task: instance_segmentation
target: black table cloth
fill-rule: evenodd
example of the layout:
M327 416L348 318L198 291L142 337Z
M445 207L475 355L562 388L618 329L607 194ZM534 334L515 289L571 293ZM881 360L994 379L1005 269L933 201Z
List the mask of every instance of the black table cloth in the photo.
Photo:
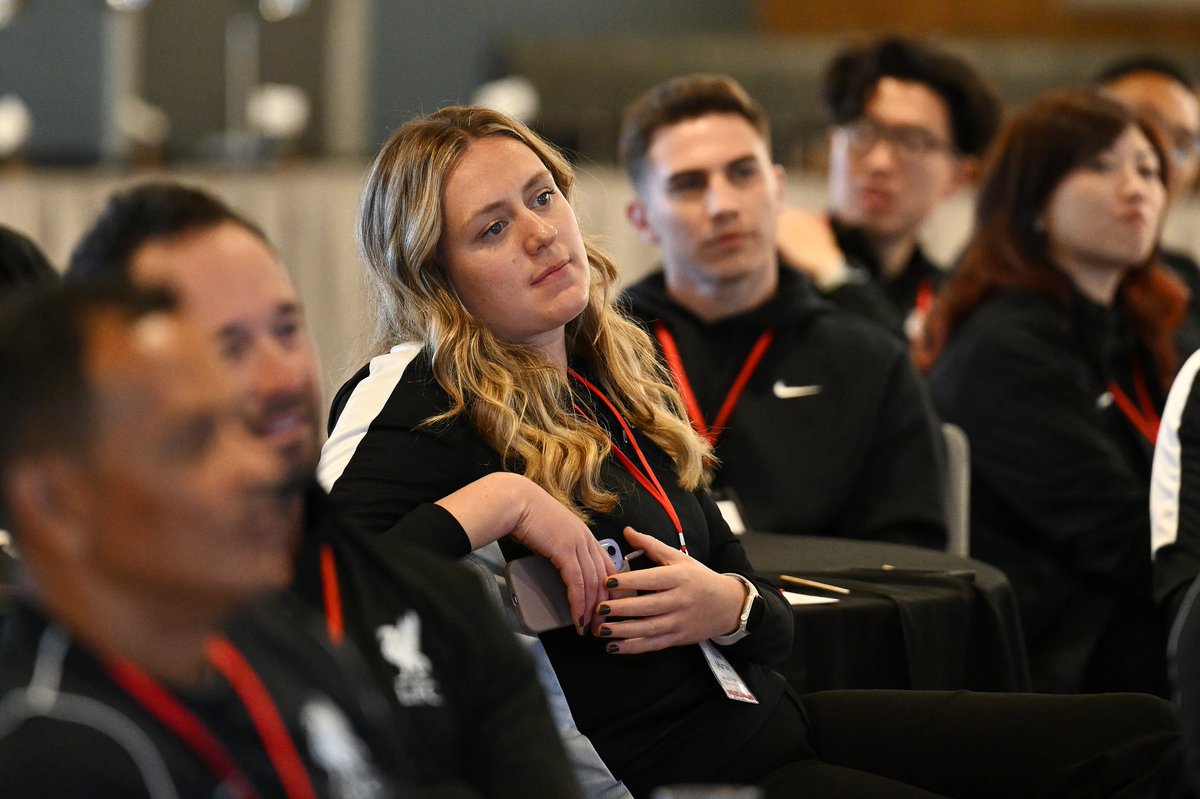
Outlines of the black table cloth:
M757 571L788 591L839 598L838 603L795 606L796 636L791 659L783 670L793 688L801 693L846 688L970 689L1000 691L1029 691L1029 674L1015 598L1004 573L984 563L939 551L879 542L747 532L740 538ZM781 574L800 576L850 589L849 596L788 584L779 579Z

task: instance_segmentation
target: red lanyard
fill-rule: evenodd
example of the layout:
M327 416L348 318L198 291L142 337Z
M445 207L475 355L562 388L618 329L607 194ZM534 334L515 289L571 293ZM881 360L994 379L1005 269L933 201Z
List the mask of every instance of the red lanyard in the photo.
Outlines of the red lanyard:
M914 302L914 308L919 318L924 319L928 314L931 309L934 298L934 294L932 286L928 279L923 279L918 285Z
M1140 360L1135 357L1132 362L1133 382L1138 401L1137 406L1114 380L1109 381L1108 388L1117 406L1126 417L1151 444L1156 444L1161 418L1149 394Z
M570 370L570 375L581 383L603 402L617 420L641 464L641 469L610 439L611 450L618 461L661 506L671 520L676 530L682 553L688 554L684 532L680 520L674 507L643 453L626 421L609 399L593 384L574 370ZM576 411L595 424L595 420L577 404L574 404Z
M332 643L340 645L344 637L344 621L335 560L330 544L324 542L320 549L320 565L327 632Z
M764 331L757 340L733 383L711 427L705 420L687 376L676 342L666 326L661 321L655 324L655 334L685 404L691 423L700 435L714 445L728 421L747 384L772 342L774 335L772 330Z
M229 641L221 637L212 637L206 644L208 659L230 684L246 709L289 799L315 799L316 794L308 774L273 701L253 668ZM192 749L224 786L241 799L256 799L258 793L225 747L207 727L167 689L147 673L129 661L113 659L105 665L114 681Z

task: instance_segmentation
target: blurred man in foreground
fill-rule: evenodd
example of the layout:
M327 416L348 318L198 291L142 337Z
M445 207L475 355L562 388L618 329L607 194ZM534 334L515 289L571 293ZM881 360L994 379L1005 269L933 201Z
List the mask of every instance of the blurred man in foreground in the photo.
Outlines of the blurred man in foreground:
M298 539L301 488L276 454L246 428L231 385L201 332L164 295L125 289L56 287L20 299L0 324L0 520L11 529L21 552L25 589L7 624L0 675L0 795L7 797L126 797L292 795L348 797L392 797L403 760L382 708L360 695L354 667L294 620L286 605L251 604L288 583Z

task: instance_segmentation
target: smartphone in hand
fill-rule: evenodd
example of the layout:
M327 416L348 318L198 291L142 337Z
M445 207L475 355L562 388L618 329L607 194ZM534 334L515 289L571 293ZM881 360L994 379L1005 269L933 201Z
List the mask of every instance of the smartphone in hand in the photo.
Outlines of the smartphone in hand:
M521 624L526 631L533 634L574 625L568 602L566 588L556 567L544 556L532 555L507 562L505 572L510 598ZM628 568L619 546L613 539L604 539L599 542L612 560L617 571L623 571Z
M508 589L513 606L522 625L527 632L534 634L573 625L565 586L557 568L544 556L532 555L508 562L505 567Z

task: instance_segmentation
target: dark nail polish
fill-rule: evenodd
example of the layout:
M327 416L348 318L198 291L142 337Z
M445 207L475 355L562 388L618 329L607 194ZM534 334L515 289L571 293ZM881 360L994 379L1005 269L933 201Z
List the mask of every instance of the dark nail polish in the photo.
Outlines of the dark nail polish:
M586 617L581 615L578 620L577 626L582 630L586 625Z
M600 633L599 633L601 637L609 637L613 634L611 628L605 626L600 628Z
M604 604L599 607L597 613L601 616L605 616L610 614L611 610L610 606Z
M619 653L620 649L619 645L615 643L609 643L606 648L607 653Z
M616 577L611 577L606 580L605 587L608 589L614 589L618 587L618 581Z

